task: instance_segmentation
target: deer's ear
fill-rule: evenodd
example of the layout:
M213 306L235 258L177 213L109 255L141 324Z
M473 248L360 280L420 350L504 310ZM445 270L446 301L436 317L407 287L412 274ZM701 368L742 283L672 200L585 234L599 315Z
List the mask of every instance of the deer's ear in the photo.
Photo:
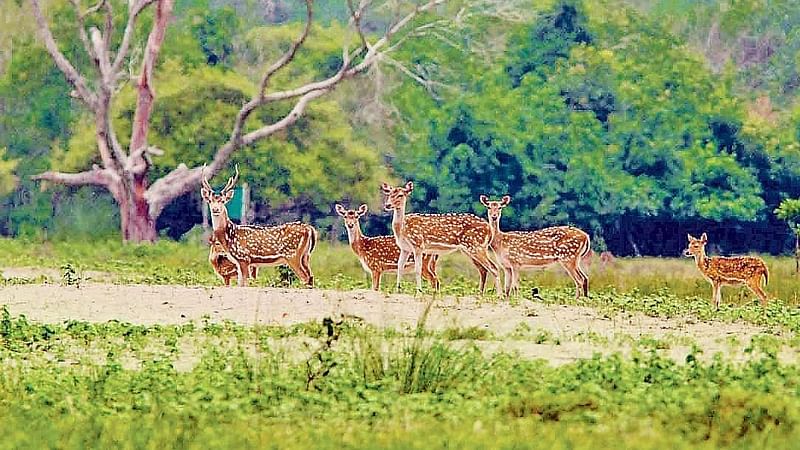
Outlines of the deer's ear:
M489 207L488 202L488 197L485 195L480 195L479 198L480 203L484 206L488 208Z
M689 242L691 242L696 240L697 239L692 236L692 235L687 233L687 238Z
M512 198L508 195L504 195L501 199L501 207L505 207L506 206L510 203L511 199Z
M343 217L344 217L346 209L340 204L336 204L335 207L335 212L339 215Z
M701 236L700 240L703 242L707 242L707 234L704 232Z
M360 217L364 215L368 210L368 208L366 204L362 204L358 209L358 216Z
M405 186L404 188L407 194L413 191L414 185L412 181L408 181Z
M230 201L233 197L235 192L233 191L235 190L229 190L222 195L223 199L223 202L226 203Z
M386 194L390 194L392 189L390 185L387 183L383 182L381 185L380 190L381 188L382 192Z

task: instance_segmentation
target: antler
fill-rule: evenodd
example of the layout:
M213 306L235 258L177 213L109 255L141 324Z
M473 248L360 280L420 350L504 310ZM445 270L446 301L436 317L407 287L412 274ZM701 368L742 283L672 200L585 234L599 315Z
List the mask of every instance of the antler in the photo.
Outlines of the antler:
M202 188L208 190L208 191L213 192L212 188L208 182L206 177L205 172L206 165L204 164L201 170L202 176Z
M229 179L225 186L222 190L220 194L224 194L236 186L239 177L238 164L236 164L235 167L235 173L233 177L229 178Z

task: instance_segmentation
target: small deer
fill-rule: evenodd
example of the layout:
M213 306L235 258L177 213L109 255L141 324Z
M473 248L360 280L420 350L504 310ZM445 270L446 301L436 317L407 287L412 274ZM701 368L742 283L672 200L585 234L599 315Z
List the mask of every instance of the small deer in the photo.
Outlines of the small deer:
M356 210L348 210L339 204L335 204L335 210L344 220L351 248L358 257L363 268L372 277L372 290L379 291L381 278L383 273L390 270L396 270L401 249L396 244L394 236L383 236L367 237L362 234L359 220L367 211L367 205L363 204ZM422 276L438 291L439 282L436 273L437 255L423 255ZM409 272L415 267L411 258L404 268L404 272Z
M499 201L490 201L486 195L480 195L480 202L487 208L492 237L491 246L505 272L505 295L510 295L511 291L518 291L521 268L544 267L557 262L565 269L576 285L576 298L588 295L588 278L580 264L590 250L590 240L588 234L578 228L570 226L556 226L533 231L522 231L502 232L499 227L502 209L510 203L511 197L506 195Z
M225 251L221 243L212 236L209 239L210 248L208 260L217 275L221 278L226 286L230 286L231 279L238 276L238 270L236 265L225 256ZM251 266L249 277L255 279L257 276L258 267L254 266Z
M237 285L246 286L251 267L268 266L286 264L292 269L301 281L309 287L313 287L314 281L310 266L310 254L314 249L318 238L316 230L312 226L298 222L274 226L238 225L230 220L227 213L226 204L233 196L233 188L236 184L239 174L237 165L234 177L230 178L219 194L215 193L203 174L201 194L210 207L213 233L213 237L219 244L223 255L237 266Z
M684 250L684 256L693 257L697 266L704 278L712 284L712 295L715 306L718 310L721 299L721 286L726 286L746 285L754 294L758 296L763 307L767 304L767 295L761 287L762 276L766 285L769 277L768 269L764 261L760 258L748 256L728 257L707 257L705 253L705 246L707 242L707 234L703 233L699 239L687 234L689 247Z
M422 289L422 263L424 254L439 255L460 251L469 257L477 267L482 267L480 292L484 292L486 271L495 277L496 293L500 293L499 269L487 252L491 239L491 230L486 222L472 214L405 214L406 202L413 189L413 182L409 181L402 187L393 187L384 182L381 188L386 197L384 208L388 211L393 211L392 228L396 242L400 250L397 266L397 288L399 289L402 276L402 269L413 254L418 292Z

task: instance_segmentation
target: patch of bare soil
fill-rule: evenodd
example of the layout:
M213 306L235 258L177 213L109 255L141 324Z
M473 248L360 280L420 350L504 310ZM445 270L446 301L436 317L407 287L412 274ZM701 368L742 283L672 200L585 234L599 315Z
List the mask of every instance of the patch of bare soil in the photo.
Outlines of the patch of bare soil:
M101 322L112 320L142 324L179 324L191 321L200 322L206 317L213 321L230 320L243 324L288 325L344 315L357 317L377 326L403 329L415 326L430 297L416 298L406 295L389 295L366 290L346 291L303 289L243 288L117 285L89 283L79 287L51 285L19 285L0 288L0 304L6 304L13 315L25 314L31 320L55 324L68 319ZM516 351L526 357L546 359L556 364L591 357L594 353L629 352L631 342L642 337L661 339L669 343L663 350L679 361L684 359L692 342L702 348L706 358L720 351L735 359L746 358L743 350L753 336L765 330L756 326L740 323L700 322L691 318L657 318L636 314L620 314L610 317L592 308L538 304L529 302L516 306L499 300L445 297L434 300L427 322L428 328L437 329L476 327L485 329L500 339L477 342L486 351ZM797 357L795 350L785 349L780 357L794 361Z

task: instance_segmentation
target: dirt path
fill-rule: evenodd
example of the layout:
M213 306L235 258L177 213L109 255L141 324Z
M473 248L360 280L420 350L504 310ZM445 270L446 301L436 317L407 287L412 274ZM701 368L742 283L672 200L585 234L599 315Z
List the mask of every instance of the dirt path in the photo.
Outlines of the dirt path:
M291 325L343 314L359 317L375 325L400 329L414 326L426 305L424 301L407 295L390 295L363 290L343 292L338 291L252 288L195 288L191 287L88 284L79 288L54 285L23 285L0 288L0 304L6 304L13 315L24 314L31 320L53 323L71 319L98 322L116 320L140 324L178 324L190 321L201 322L205 316L214 321L228 319L243 324ZM440 330L455 327L477 327L486 329L497 337L512 336L517 338L490 341L480 344L489 350L513 350L530 357L545 358L557 363L588 357L597 352L630 351L625 343L645 336L673 342L664 350L680 361L689 350L689 340L703 348L707 357L721 351L734 358L744 358L743 349L754 335L764 331L759 327L740 323L699 322L690 318L661 319L637 314L620 314L610 318L593 308L526 303L515 307L500 301L483 301L473 298L442 298L436 300L429 316L428 326ZM796 359L794 350L787 349L783 358ZM544 339L535 339L543 333L551 337Z

